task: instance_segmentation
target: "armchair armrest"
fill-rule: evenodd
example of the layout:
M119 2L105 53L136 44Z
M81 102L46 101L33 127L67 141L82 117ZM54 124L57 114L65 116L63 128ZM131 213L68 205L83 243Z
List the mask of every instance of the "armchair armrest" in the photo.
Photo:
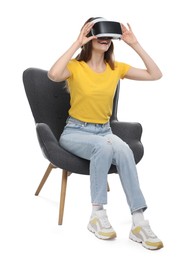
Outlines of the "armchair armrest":
M134 155L135 161L137 164L142 158L144 153L144 149L142 143L141 144L142 127L140 123L130 122L121 122L117 120L112 120L111 123L112 132L118 136L125 142L129 145L132 150Z
M61 147L58 140L56 138L48 124L42 123L37 123L36 126L36 130L39 143L44 156L47 159L55 166L62 169L66 169L68 171L83 174L89 174L89 162L70 153Z
M36 130L39 143L44 156L45 157L52 163L51 152L53 155L54 151L56 153L64 151L60 146L58 141L57 140L50 127L45 123L37 123L36 126Z

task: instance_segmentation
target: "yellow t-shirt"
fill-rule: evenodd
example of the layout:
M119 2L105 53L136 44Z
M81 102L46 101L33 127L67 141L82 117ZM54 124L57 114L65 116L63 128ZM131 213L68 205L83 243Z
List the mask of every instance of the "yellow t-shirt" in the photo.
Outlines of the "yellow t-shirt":
M96 123L103 124L109 121L111 114L112 116L113 101L118 81L123 78L130 67L130 65L123 63L119 62L115 62L115 68L113 71L107 63L106 65L106 70L101 73L97 73L90 68L87 63L83 61L78 61L73 59L68 63L67 67L71 75L67 80L68 85L70 92L70 103L71 107L69 111L69 115L79 120L90 123Z

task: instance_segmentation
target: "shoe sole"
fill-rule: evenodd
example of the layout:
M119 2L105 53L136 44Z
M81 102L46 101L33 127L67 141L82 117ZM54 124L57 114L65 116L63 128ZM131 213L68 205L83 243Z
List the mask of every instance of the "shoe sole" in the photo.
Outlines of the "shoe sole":
M149 245L147 244L143 241L137 237L131 232L130 231L129 239L135 242L143 244L141 245L147 249L152 250L157 250L162 248L163 247L163 243L161 242L157 242L157 245L155 246Z
M94 235L100 239L107 240L116 238L116 233L114 232L111 233L110 236L104 236L100 234L99 234L89 223L87 227L90 232L94 233Z

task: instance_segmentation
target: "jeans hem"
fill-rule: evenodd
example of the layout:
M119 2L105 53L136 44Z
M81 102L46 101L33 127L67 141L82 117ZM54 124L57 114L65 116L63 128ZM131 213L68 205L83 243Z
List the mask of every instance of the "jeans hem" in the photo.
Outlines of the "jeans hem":
M137 211L142 210L143 210L143 213L147 208L147 206L142 206L135 209L133 209L131 210L131 214L132 214Z
M95 204L100 205L107 205L107 202L92 202L91 200L91 203L97 205Z

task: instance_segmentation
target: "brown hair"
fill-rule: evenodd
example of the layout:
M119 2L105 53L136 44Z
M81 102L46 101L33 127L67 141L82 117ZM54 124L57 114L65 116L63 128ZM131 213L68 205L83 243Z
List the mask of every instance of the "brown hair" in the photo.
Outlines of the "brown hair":
M76 60L80 61L84 61L87 62L91 59L92 53L92 41L87 42L82 48L81 52L76 56ZM111 44L109 48L104 54L104 59L110 66L113 71L115 67L114 64L114 54L113 56L114 46L112 41ZM87 23L101 17L91 17L86 21L84 25ZM90 34L89 35L90 37Z

